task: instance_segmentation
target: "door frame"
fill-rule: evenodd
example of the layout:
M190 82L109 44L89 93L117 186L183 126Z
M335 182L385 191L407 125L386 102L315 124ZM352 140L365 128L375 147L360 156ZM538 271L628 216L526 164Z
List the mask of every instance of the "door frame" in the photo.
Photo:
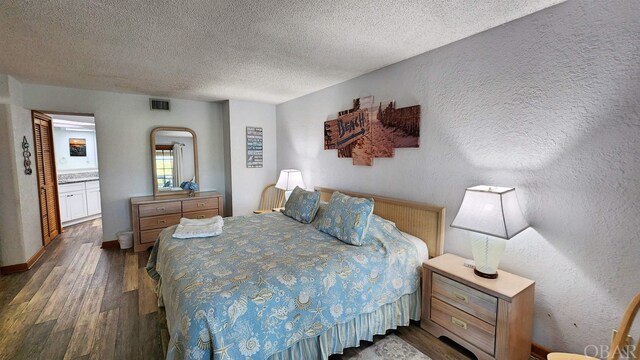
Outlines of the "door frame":
M64 230L61 225L60 213L60 209L58 189L57 171L55 157L55 147L53 141L53 125L51 121L47 120L49 123L49 132L48 130L51 157L52 157L51 161L52 165L54 181L54 200L57 212L56 220L58 235L62 234ZM35 128L36 114L42 114L46 115L46 113L35 110L31 110L32 125L33 147L35 152L36 142ZM44 214L42 214L42 204L40 203L39 208L40 212L41 232L43 247L54 241L58 236L50 240L48 244L45 243L45 237L44 228L42 225L42 219ZM39 194L41 190L39 182L40 175L38 167L38 157L36 153L35 159L36 163L36 176L38 189L37 190ZM41 197L42 196L38 196L38 201L41 202ZM43 121L42 119L38 119L39 121ZM44 164L42 164L43 168L44 170Z
M59 235L65 232L65 230L61 224L61 211L59 202L58 179L57 169L55 159L55 147L53 141L53 124L51 124L50 139L52 147L53 164L53 168L55 175L55 200L58 210L57 219ZM62 115L79 116L94 117L94 123L96 123L96 118L94 113L69 112L65 111L53 111L47 110L31 109L32 117L32 121L33 141L35 145L35 130L33 113L42 113L46 115ZM44 229L41 228L42 239L44 245ZM96 154L98 158L100 158L97 146L96 147ZM37 169L36 165L36 174L38 174ZM102 211L102 204L101 206L101 213ZM54 240L52 239L50 243ZM42 219L42 213L41 216Z

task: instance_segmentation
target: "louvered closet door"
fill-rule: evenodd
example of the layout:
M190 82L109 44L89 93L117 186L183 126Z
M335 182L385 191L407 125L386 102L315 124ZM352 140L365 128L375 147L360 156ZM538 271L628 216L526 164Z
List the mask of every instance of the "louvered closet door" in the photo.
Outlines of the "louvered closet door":
M44 114L33 111L33 119L36 160L37 173L38 177L39 194L43 240L45 246L60 233L60 228L55 167L51 125L51 118Z

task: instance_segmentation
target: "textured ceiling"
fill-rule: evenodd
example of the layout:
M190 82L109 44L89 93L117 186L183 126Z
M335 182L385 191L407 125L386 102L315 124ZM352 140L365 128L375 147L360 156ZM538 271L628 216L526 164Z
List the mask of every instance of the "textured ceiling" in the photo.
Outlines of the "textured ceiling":
M116 0L11 0L0 2L0 73L7 73L25 82L203 100L240 99L278 103L321 89L491 28L563 1L559 0L451 0L429 1L425 0L295 1L273 0L269 1L149 0L144 1Z

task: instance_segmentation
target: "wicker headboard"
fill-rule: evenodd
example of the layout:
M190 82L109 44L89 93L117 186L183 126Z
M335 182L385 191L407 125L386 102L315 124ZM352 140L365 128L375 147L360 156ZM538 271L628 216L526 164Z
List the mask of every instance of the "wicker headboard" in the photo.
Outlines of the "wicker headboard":
M444 251L444 234L445 208L414 202L366 194L331 189L320 187L314 189L320 192L322 201L329 201L333 192L337 191L350 196L371 198L375 200L374 213L377 215L395 223L398 229L422 239L428 246L430 257L442 255Z

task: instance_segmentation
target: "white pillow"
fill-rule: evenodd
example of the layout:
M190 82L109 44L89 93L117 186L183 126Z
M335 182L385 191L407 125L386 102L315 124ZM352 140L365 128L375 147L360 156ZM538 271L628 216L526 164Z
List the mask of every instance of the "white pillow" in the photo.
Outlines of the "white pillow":
M422 262L426 262L429 258L429 253L427 245L424 241L417 237L402 231L399 232L403 235L403 236L414 244L418 253L419 259Z

